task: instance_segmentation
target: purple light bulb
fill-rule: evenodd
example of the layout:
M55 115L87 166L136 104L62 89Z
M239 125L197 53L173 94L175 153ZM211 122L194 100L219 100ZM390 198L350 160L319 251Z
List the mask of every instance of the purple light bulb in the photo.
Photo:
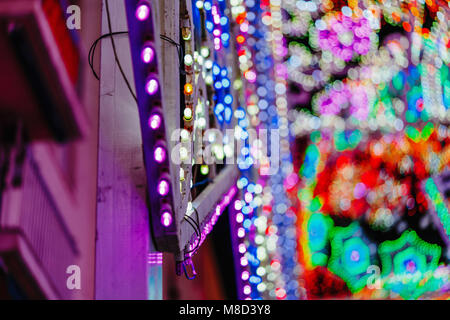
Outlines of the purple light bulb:
M157 190L159 195L164 196L168 195L170 187L168 181L164 179L163 179L158 183Z
M158 147L156 147L154 153L154 158L156 162L161 163L165 161L166 157L166 151L164 147L160 146Z
M149 95L154 95L158 90L159 86L158 81L154 78L152 78L148 80L146 86L146 90Z
M154 114L150 116L148 123L149 127L153 130L156 130L160 128L162 122L162 118L161 117L159 114Z
M142 61L147 64L153 61L155 54L153 47L147 46L142 50L141 57Z
M172 214L168 211L164 211L161 217L161 224L165 227L169 227L172 223L173 219Z
M148 4L144 3L140 4L139 4L136 10L136 14L135 12L136 17L139 21L143 21L147 19L149 17L150 13L150 8Z

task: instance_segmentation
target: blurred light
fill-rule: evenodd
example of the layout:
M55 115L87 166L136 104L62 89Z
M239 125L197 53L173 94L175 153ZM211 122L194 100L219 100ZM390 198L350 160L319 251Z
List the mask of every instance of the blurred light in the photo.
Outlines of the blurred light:
M167 196L169 194L170 186L168 181L164 179L163 179L158 183L157 190L159 194L159 195L163 196Z
M158 114L154 114L150 116L148 123L150 128L154 130L156 130L160 128L162 121L161 116Z
M153 61L155 55L153 47L147 46L142 50L141 57L142 61L147 64Z
M146 90L149 95L153 95L158 91L159 87L158 81L156 79L152 78L148 80L146 86Z
M159 163L163 163L166 159L166 151L164 147L160 146L158 146L157 148L156 146L154 153L154 157L155 161Z
M148 4L144 3L140 4L139 4L136 10L136 14L135 12L136 17L138 20L143 21L147 19L149 17L150 13L150 8Z
M173 220L172 215L169 211L164 211L161 217L161 224L166 227L169 227L172 223Z

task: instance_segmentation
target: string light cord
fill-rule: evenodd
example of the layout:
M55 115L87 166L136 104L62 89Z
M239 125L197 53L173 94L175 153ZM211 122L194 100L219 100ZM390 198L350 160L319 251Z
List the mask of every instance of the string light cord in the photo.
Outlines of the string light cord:
M126 84L136 103L138 103L137 97L133 91L131 86L124 72L118 57L115 44L114 37L110 35L109 39L110 38L112 46L115 59L123 78L126 83ZM112 30L110 13L109 8L109 1L105 0L107 17L109 33L112 34Z
M105 34L104 34L95 40L91 46L88 55L88 63L92 72L94 76L97 80L100 80L100 78L96 71L95 72L94 63L95 51L96 51L98 43L103 39L114 36L127 34L130 32L126 31L122 31L118 32L113 32ZM182 54L183 50L182 47L172 39L166 36L161 34L160 37L161 39L166 41L170 43L175 46L176 46L180 65L180 72L184 74L185 72L181 68L181 61L183 53Z
M185 75L186 73L182 66L182 60L184 55L184 51L182 46L171 38L165 35L161 34L160 33L160 38L165 41L173 45L177 48L179 63L179 69L181 74Z
M199 216L198 212L196 208L194 208L195 214L196 212L197 221L196 221L191 217L187 215L184 216L184 219L192 226L195 231L197 235L198 240L195 248L189 251L186 251L185 254L189 254L191 253L195 254L199 248L201 240L201 230L199 222ZM192 222L192 223L190 222L191 220ZM195 227L196 225L196 229Z
M91 47L89 51L88 58L88 62L92 72L94 76L97 80L101 80L100 79L94 68L94 58L96 49L98 44L102 39L113 36L125 34L129 34L128 33L127 31L121 31L123 32L118 32L108 33L101 36L95 40Z

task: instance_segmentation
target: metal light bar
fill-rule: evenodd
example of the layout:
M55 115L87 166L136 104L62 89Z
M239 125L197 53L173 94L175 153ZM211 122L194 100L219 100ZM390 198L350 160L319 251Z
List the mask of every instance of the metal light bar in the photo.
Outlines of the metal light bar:
M146 0L125 0L128 24L137 100L140 118L144 158L147 176L151 226L158 251L178 252L178 228L173 203L174 188L170 175L169 150L166 143L166 138L168 134L165 123L163 107L163 96L159 73L161 68L158 58L158 49L160 45L159 33L155 27L154 20L155 14L151 2Z

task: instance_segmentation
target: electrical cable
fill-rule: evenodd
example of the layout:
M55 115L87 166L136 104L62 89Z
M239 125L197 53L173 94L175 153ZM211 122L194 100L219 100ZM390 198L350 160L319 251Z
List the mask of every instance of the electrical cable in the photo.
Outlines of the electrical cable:
M118 57L115 44L114 37L112 36L110 37L115 59L123 78L126 83L126 84L136 103L138 103L137 97L136 96L132 89L130 84L124 72ZM109 33L113 34L112 33L111 19L109 9L109 0L105 0L107 16Z
M188 216L186 216L185 215L184 220L188 222L194 230L197 236L197 242L196 247L191 250L187 251L185 251L185 254L188 254L195 253L198 249L200 245L201 238L201 234L199 225L194 222L194 224L187 218L190 218L193 222L193 219ZM197 229L196 227L197 225Z
M197 218L197 222L191 217L187 215L184 216L184 219L192 226L196 233L198 238L198 240L197 244L195 248L189 251L188 251L184 253L188 254L192 253L195 254L196 252L199 248L201 240L201 229L199 223L199 216L198 212L196 208L194 208ZM197 227L197 229L195 229L194 225L187 219L189 218Z
M95 40L91 46L88 55L88 63L94 76L97 80L101 80L99 76L95 70L94 65L94 61L95 53L98 43L103 39L108 37L112 37L118 35L128 34L130 32L126 31L122 31L118 32L112 32L105 34L104 34ZM175 46L176 46L178 54L178 57L180 65L180 72L184 74L184 70L181 70L182 48L181 46L172 39L166 36L161 34L160 37L161 39L166 41ZM128 82L128 78L124 78L126 82ZM132 92L133 97L136 96ZM123 73L122 76L124 76Z
M126 31L121 31L123 32L118 32L108 33L101 36L95 40L91 47L89 51L88 58L88 62L95 78L98 80L100 80L100 79L94 68L94 61L95 51L98 44L101 40L107 37L124 34L128 34L128 32Z
M178 54L179 63L179 67L180 73L181 74L185 75L186 73L182 66L182 61L184 53L183 47L178 43L166 35L160 34L160 38L165 41L175 46L176 46Z

